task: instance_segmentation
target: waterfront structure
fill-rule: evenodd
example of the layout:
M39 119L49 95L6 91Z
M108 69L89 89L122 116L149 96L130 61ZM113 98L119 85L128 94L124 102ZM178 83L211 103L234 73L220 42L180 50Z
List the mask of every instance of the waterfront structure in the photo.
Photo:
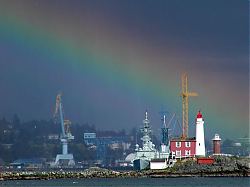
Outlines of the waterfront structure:
M195 137L191 138L187 138L184 140L181 138L174 138L171 140L170 141L170 149L171 153L175 153L175 157L178 159L185 158L194 157L196 153L196 141Z
M198 156L204 157L205 155L205 146L204 129L204 120L203 120L201 112L199 111L196 118L196 149L195 147L196 152L195 155Z
M152 159L150 162L150 169L166 169L168 167L167 163L167 159L166 158L162 158L160 159Z
M220 139L219 134L215 134L214 138L212 139L213 143L213 153L214 155L218 155L221 154L221 137Z

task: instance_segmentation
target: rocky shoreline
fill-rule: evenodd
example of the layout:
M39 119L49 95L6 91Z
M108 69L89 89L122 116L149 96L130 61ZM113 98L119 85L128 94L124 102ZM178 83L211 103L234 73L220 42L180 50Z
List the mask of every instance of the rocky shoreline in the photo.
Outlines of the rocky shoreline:
M0 180L45 180L67 178L138 178L147 177L156 178L179 177L250 177L250 173L249 164L250 159L221 158L217 158L215 163L211 165L201 165L197 164L195 160L191 159L182 161L177 163L174 167L163 170L156 170L134 171L115 171L107 169L102 168L94 167L81 171L63 171L65 170L57 171L31 171L9 172L0 172Z

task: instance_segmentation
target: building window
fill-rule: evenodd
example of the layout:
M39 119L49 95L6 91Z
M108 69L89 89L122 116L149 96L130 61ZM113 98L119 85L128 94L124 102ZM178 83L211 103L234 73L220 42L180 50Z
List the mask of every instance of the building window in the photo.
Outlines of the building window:
M190 156L190 150L185 150L185 156Z
M181 151L176 151L176 155L177 157L181 156Z
M192 146L191 145L191 143L189 142L185 142L185 146L188 147Z
M181 147L181 142L176 142L176 147L179 148Z

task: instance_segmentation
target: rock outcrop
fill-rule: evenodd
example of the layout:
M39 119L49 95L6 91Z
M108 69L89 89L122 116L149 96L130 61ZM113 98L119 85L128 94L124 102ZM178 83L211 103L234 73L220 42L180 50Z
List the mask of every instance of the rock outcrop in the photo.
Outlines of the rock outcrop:
M215 163L211 165L199 165L196 161L192 159L188 159L181 161L177 162L174 167L163 170L155 170L133 171L115 171L102 168L94 167L81 171L67 171L63 170L57 171L35 171L5 172L0 172L0 180L33 180L35 179L40 180L44 180L64 178L127 178L150 177L171 177L206 176L240 176L244 177L246 176L250 176L250 167L249 169L250 162L249 158L244 158L215 157Z

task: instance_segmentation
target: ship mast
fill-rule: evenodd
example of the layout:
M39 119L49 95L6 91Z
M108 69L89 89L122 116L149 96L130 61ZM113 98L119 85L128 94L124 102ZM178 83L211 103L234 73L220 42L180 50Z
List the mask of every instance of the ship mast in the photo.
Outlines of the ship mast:
M163 119L162 130L161 128L162 132L162 142L161 143L167 146L168 146L169 142L168 135L168 130L169 130L166 124L166 117L164 114Z
M150 136L151 131L151 127L149 126L150 122L148 118L148 114L146 110L145 115L145 119L143 121L144 126L141 130L141 131L143 135L144 136L140 139L143 141L143 150L152 150L152 144Z

